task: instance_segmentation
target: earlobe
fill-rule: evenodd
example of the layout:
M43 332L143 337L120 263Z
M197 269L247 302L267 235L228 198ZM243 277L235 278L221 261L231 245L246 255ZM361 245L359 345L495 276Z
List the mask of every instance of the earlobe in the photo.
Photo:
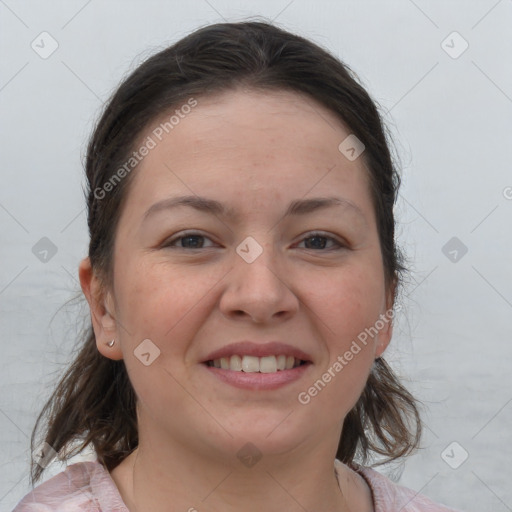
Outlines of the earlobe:
M123 358L119 342L111 346L107 344L118 337L117 324L115 318L111 313L110 309L106 305L110 296L110 292L105 292L104 287L92 268L89 256L80 262L79 269L79 278L81 287L89 305L91 316L91 320L96 340L97 347L99 352L106 357L114 360L118 360Z
M386 295L386 309L380 317L380 320L383 324L378 334L375 354L375 358L380 357L384 352L388 346L391 340L393 332L393 320L395 315L393 309L396 283L396 279L389 289Z
M388 346L391 340L392 336L393 328L392 323L392 319L388 319L386 325L378 334L378 339L376 347L375 358L381 357Z

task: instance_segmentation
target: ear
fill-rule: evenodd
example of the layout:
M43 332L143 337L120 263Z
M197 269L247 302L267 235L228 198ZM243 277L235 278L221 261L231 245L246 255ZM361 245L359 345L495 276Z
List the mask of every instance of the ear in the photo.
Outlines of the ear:
M391 340L393 331L393 321L395 314L393 310L395 293L397 282L396 276L386 292L386 297L384 303L383 310L379 318L382 322L383 326L379 331L376 339L377 341L375 354L375 358L380 357L384 352L388 346Z
M91 314L91 319L95 335L97 348L100 353L106 357L115 360L121 360L123 357L118 337L119 332L115 318L112 313L114 310L114 303L110 292L105 292L104 287L98 277L94 272L91 265L90 259L87 257L80 262L79 269L79 278L82 290L88 302ZM112 348L106 344L116 338L116 342Z

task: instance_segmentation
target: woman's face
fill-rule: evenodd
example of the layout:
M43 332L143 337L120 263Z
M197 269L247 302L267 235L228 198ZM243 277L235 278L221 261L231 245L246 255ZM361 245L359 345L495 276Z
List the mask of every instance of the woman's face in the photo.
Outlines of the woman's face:
M388 314L392 295L387 293L375 217L363 158L343 146L345 154L338 147L351 134L328 109L293 92L254 92L237 90L213 97L197 98L198 104L166 133L153 130L170 115L157 120L141 141L150 136L157 143L137 167L117 229L114 254L114 286L104 302L115 321L115 330L109 339L95 322L99 350L108 357L123 358L138 399L140 436L150 435L214 454L234 456L248 441L264 453L284 453L322 443L331 450L339 440L343 418L358 400L375 357L383 352L392 333ZM170 205L183 195L193 199L190 204ZM290 365L305 362L294 369L282 369L284 355ZM338 199L325 207L312 199ZM115 336L114 349L104 343ZM111 318L106 312L101 321Z

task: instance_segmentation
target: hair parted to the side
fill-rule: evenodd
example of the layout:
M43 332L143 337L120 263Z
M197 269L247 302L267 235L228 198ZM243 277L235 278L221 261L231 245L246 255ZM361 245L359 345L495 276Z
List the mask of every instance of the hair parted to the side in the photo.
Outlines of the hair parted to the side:
M347 66L315 43L265 22L247 21L236 23L220 23L201 28L146 60L123 81L106 105L89 142L86 157L88 224L90 238L89 251L92 267L107 289L112 285L112 259L116 229L135 169L120 181L103 198L97 193L129 158L148 127L165 113L183 105L192 97L196 99L242 87L259 91L286 90L302 93L332 111L365 145L363 157L368 173L372 199L375 210L387 287L391 286L395 297L405 269L401 253L395 242L395 222L393 210L400 182L388 145L385 129L375 104ZM99 354L91 325L84 333L75 358L37 418L31 437L31 450L44 441L55 450L63 462L91 444L100 462L110 471L138 446L138 439L135 393L129 379L123 360L114 361ZM421 421L416 401L400 382L382 358L375 361L360 399L345 419L336 457L346 464L358 460L363 463L375 452L389 461L405 456L418 446L421 435ZM45 469L31 459L31 485L38 481ZM41 436L36 436L41 422L44 428Z

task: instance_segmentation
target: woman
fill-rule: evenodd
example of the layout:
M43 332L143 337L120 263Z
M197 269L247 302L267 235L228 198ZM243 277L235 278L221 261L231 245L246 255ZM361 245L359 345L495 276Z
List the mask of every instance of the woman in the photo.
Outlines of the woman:
M57 452L63 461L92 443L98 460L76 463L34 489L15 507L15 512L66 510L153 512L174 510L203 511L451 511L393 482L364 464L376 453L390 461L408 455L420 443L421 423L415 401L381 358L391 339L402 265L394 239L393 208L399 185L379 114L370 97L341 62L311 42L266 23L248 22L205 26L147 60L122 83L106 107L90 141L87 154L89 254L79 265L80 284L90 307L92 326L78 355L40 415L31 442L43 417L48 416L41 446L33 459L32 484Z

